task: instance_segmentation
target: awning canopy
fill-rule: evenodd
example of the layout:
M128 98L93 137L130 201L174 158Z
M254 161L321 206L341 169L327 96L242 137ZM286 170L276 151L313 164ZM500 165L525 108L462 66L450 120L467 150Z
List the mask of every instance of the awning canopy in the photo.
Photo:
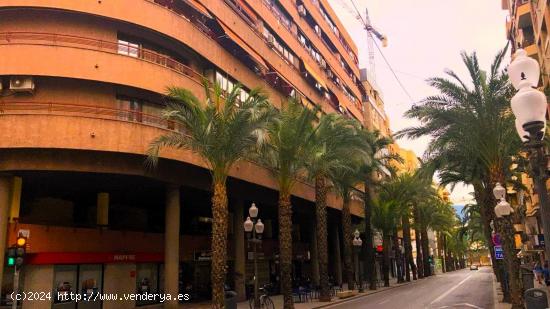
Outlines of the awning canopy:
M195 0L184 0L187 4L200 13L205 16L209 18L212 18L212 15L211 15L206 7L197 1Z
M301 63L307 74L310 76L321 85L324 89L328 89L325 83L322 79L320 74L318 73L302 59Z
M264 71L268 68L265 62L262 57L251 48L235 33L224 24L218 20L218 23L225 34L218 37L221 39L226 39L231 41L233 46L239 49L243 52Z

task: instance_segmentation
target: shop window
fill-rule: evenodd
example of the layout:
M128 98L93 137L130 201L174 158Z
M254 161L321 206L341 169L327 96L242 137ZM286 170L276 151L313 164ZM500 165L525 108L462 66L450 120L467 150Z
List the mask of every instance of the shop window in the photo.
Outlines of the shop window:
M76 308L76 303L70 299L69 295L72 293L76 293L77 285L77 265L56 265L54 269L54 291L53 295L54 303L53 309L54 307L55 309L57 304L68 304L63 306L57 306L57 308Z
M72 293L80 293L82 299L93 299L95 295L102 292L103 274L103 266L99 264L85 264L81 265L55 265L54 270L54 289L52 297L54 302L53 309L97 309L101 308L101 301L96 301L76 302L71 300L68 296Z
M14 267L4 267L4 269L1 289L0 292L0 306L12 306L11 294L13 291ZM19 283L19 290L21 291L23 286L24 278L24 272L20 272Z
M136 264L137 275L136 278L136 293L141 295L145 294L162 293L164 288L161 284L164 280L164 269L163 265L159 264L151 263ZM157 303L161 300L157 299L155 300L139 299L139 296L136 302L136 306L150 305L151 304Z

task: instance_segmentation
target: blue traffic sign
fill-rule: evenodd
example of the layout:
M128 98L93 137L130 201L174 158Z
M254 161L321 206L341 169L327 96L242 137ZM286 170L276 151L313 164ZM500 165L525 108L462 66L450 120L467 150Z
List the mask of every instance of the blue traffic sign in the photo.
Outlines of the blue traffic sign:
M503 251L502 246L494 246L495 258L495 259L500 260L504 259L504 255Z

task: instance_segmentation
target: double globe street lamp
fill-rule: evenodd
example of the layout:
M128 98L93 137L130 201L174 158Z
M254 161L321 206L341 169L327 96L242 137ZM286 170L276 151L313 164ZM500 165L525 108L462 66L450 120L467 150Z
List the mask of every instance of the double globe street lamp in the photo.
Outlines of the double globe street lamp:
M534 180L535 190L538 195L540 204L539 211L540 211L545 243L545 258L550 260L550 244L546 244L546 241L550 241L550 209L548 193L546 187L546 181L548 178L547 169L547 160L544 151L544 145L542 141L545 133L547 104L546 96L540 91L535 88L538 85L540 76L540 68L538 62L532 58L528 57L524 49L518 49L515 54L515 58L508 67L508 71L509 77L514 87L518 91L511 100L511 104L512 110L516 118L515 123L517 132L528 151L532 175Z
M359 260L358 256L362 246L362 241L360 237L360 232L356 229L354 233L354 238L352 242L353 246L355 249L355 258L357 267L356 268L356 273L358 273L358 287L359 293L365 292L363 290L362 280L361 269Z
M254 272L254 308L260 308L259 296L258 291L258 278L257 255L257 245L262 243L262 235L264 231L264 225L261 220L262 219L257 218L259 210L253 202L249 210L249 215L245 221L243 225L247 238L248 242L253 244L253 250Z
M502 247L508 271L504 276L509 278L508 283L513 308L519 308L523 302L522 298L521 285L519 276L520 262L516 254L515 247L515 235L511 215L514 211L510 204L506 200L506 188L499 183L496 183L493 192L495 199L499 200L494 209L497 219L494 223L497 228L500 232L500 236L502 240Z

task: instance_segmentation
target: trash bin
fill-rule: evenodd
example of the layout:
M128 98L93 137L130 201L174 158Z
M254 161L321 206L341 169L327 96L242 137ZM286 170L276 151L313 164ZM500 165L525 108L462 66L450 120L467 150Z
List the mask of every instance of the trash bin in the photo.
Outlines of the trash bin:
M225 291L225 309L237 309L237 293L234 291Z
M545 291L541 289L532 288L527 290L526 289L524 296L525 296L525 300L526 308L529 309L546 309L548 306L547 296Z
M525 267L521 267L521 273L523 282L523 286L524 290L526 290L534 288L534 276L533 271L529 268Z

